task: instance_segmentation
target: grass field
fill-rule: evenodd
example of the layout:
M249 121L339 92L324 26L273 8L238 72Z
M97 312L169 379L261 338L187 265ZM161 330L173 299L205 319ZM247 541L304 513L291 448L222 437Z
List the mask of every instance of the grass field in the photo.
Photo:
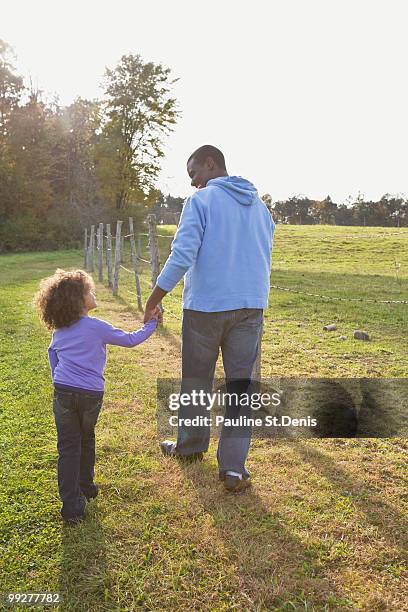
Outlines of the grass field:
M376 228L325 226L277 226L275 235L271 281L273 285L305 292L300 294L272 289L269 309L266 313L263 341L262 370L264 376L281 376L285 375L343 377L408 377L408 304L386 304L369 302L375 300L408 301L408 229ZM166 327L178 335L180 328L182 287L178 286L172 294L165 299L164 306L167 311ZM121 295L125 303L136 307L133 277L122 270ZM161 261L165 261L170 248L170 239L160 237ZM357 329L367 331L371 338L370 342L355 340L352 333ZM144 264L145 279L142 283L144 299L149 295L148 272ZM161 226L157 233L173 235L174 226ZM332 323L337 325L336 332L323 332L323 326ZM316 294L330 298L343 298L339 300L310 297L306 293Z
M218 482L213 442L203 464L183 466L161 457L157 443L155 419L155 384L158 376L177 376L179 371L180 289L165 300L166 325L154 338L133 350L109 348L106 395L97 431L97 478L102 494L88 506L88 520L78 528L64 528L60 522L56 474L56 442L51 407L52 392L46 353L50 334L41 327L30 304L39 280L59 267L82 266L82 255L76 252L7 255L0 257L0 360L0 591L60 591L64 600L60 610L367 610L407 610L407 440L359 439L254 441L248 463L255 480L252 491L240 496L227 496ZM266 320L263 353L263 375L407 376L407 306L321 300L275 290ZM318 294L371 299L408 299L408 256L404 236L339 239L339 235L384 233L383 228L277 227L272 283ZM97 283L99 307L96 315L128 330L140 325L131 276L123 271L119 298L113 298L105 286ZM362 327L373 337L369 344L351 340L351 330ZM323 324L337 322L339 332L323 333ZM170 241L163 238L163 260ZM147 270L144 274L144 297L147 293ZM396 279L395 260L402 266ZM160 228L160 233L172 232L172 228Z

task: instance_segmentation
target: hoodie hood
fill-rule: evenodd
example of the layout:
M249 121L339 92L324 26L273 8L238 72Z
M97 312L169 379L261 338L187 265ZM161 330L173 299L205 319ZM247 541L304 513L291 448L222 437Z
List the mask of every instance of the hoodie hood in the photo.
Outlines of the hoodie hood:
M254 185L249 181L239 176L227 176L225 177L219 177L209 180L206 186L216 186L221 188L234 198L239 204L246 206L254 205L258 198L258 194Z

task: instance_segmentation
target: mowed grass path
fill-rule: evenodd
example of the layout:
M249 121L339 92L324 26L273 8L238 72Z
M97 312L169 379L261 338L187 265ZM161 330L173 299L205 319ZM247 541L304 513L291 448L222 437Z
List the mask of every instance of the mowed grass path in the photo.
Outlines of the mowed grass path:
M102 484L100 497L89 505L87 522L75 529L64 528L59 521L59 504L56 482L56 447L51 405L52 394L46 352L50 335L38 323L30 303L40 278L59 268L82 265L81 255L74 252L1 256L1 266L0 457L0 590L60 591L65 599L61 610L359 610L404 610L407 574L406 509L407 505L406 442L399 440L396 447L381 440L255 441L248 462L254 477L253 491L241 496L227 496L218 482L213 445L203 464L184 467L159 456L155 422L155 383L158 376L177 375L179 368L179 337L171 328L180 325L176 318L148 342L132 350L109 348L106 397L97 430L97 481ZM97 285L100 306L96 315L129 330L139 326L142 319L129 305L124 286L120 299L114 299L103 285Z

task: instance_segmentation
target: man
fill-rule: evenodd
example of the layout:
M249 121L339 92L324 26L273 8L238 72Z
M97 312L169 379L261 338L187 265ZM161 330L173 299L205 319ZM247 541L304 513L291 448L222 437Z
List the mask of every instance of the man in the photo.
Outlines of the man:
M145 323L152 317L156 307L165 295L172 290L184 275L182 341L182 394L199 388L211 393L217 358L221 347L228 392L244 393L248 389L257 353L263 321L263 309L267 308L270 285L270 269L274 224L271 216L252 183L240 177L228 175L223 153L212 145L204 145L195 151L186 162L191 184L199 190L186 200L169 257L146 304ZM238 492L248 487L251 482L245 463L249 448L251 433L247 428L231 428L223 427L218 448L219 475L227 490ZM199 460L208 449L210 433L209 426L189 427L179 426L177 442L165 441L161 443L163 454ZM195 408L191 405L179 409L179 420L189 416L208 414L203 406ZM232 401L227 408L226 417L244 414Z

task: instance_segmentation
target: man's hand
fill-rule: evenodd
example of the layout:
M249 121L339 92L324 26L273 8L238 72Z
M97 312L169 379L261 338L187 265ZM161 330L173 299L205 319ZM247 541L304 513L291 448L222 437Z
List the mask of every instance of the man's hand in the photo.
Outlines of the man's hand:
M151 309L145 309L144 322L145 324L149 321L154 318L156 318L158 322L158 324L162 324L163 320L163 314L161 310L157 305L155 308Z
M162 323L163 317L162 313L158 305L167 292L162 289L156 285L146 303L145 310L144 319L144 323L146 323L154 317L158 318L158 323Z

